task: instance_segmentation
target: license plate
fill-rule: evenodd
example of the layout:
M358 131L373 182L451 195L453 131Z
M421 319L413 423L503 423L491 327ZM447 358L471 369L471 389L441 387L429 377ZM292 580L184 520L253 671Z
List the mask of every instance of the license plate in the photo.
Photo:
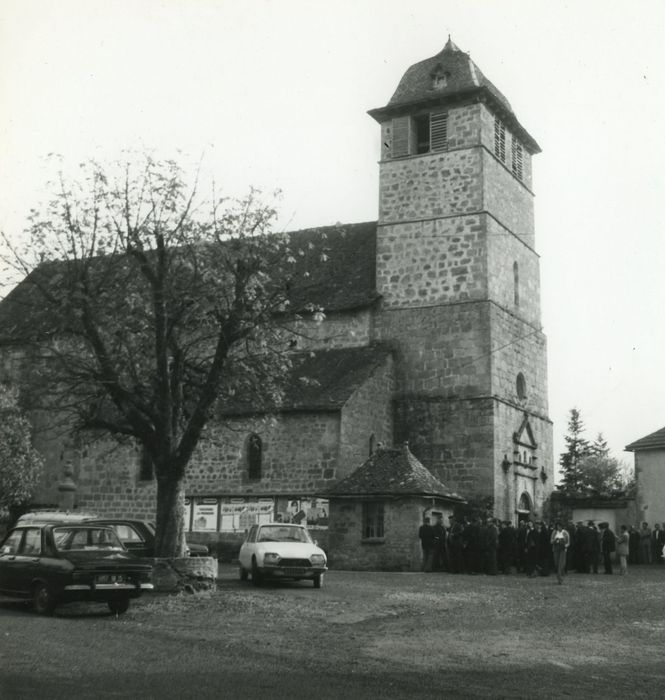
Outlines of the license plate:
M114 574L112 575L98 575L96 578L96 584L118 584L126 582L126 577L121 574Z

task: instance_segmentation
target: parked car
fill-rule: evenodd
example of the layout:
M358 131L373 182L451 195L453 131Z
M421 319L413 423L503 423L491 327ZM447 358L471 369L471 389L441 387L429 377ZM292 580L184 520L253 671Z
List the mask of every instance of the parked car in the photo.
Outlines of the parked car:
M327 561L325 553L313 541L305 526L294 524L272 523L252 526L240 550L239 557L239 572L241 580L246 581L251 573L252 583L260 586L265 578L302 580L307 579L312 580L315 588L321 588L324 574L327 569Z
M154 589L151 582L152 566L147 562L139 561L127 551L110 528L89 524L25 524L13 528L0 545L0 594L11 597L32 600L34 610L41 614L51 614L58 604L76 601L91 601L106 602L112 613L122 614L129 608L130 599L139 597L144 591Z
M155 545L155 526L152 522L136 519L114 518L106 518L90 513L59 511L55 510L47 511L36 510L23 515L17 520L19 525L34 523L94 523L112 528L128 551L139 557L154 557ZM192 543L186 543L186 556L209 556L208 546Z
M94 523L112 528L128 551L141 557L153 557L155 550L155 527L152 522L147 521L128 519L104 518L95 518L86 522ZM186 543L186 556L209 556L208 546L192 543Z

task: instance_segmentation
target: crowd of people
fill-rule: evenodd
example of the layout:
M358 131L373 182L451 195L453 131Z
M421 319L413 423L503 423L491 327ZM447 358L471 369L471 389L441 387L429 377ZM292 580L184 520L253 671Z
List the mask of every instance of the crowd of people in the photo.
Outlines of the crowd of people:
M561 584L564 573L570 572L598 574L602 563L604 574L614 574L614 558L619 560L621 574L627 574L629 564L646 564L665 562L665 524L656 523L652 529L645 521L640 527L622 525L619 532L615 534L607 522L548 523L544 521L520 521L516 528L510 521L499 521L493 517L459 518L451 517L447 527L441 516L437 516L433 522L426 516L418 532L423 556L422 568L424 572L443 571L451 573L482 574L490 575L520 573L531 577L555 574Z

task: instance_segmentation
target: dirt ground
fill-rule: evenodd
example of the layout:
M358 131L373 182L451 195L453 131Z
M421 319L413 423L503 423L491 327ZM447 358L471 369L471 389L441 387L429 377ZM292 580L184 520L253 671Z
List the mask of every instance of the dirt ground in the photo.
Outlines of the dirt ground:
M320 591L309 582L269 584L257 588L239 581L236 568L223 564L217 589L206 593L144 596L116 620L102 604L61 606L53 618L36 616L24 604L0 603L0 698L11 700L131 698L150 700L225 698L353 699L446 698L665 698L665 566L635 567L627 577L571 574L560 587L553 577L493 576L329 571Z
M136 621L155 629L167 628L176 633L212 639L222 635L229 647L268 650L271 658L288 666L296 659L310 667L321 666L380 676L385 673L416 673L435 697L646 697L665 698L665 566L636 567L626 576L570 574L560 586L554 576L531 579L521 576L454 576L449 574L328 572L322 591L312 590L309 583L268 584L258 589L236 580L235 567L222 567L218 592L148 601L133 613Z

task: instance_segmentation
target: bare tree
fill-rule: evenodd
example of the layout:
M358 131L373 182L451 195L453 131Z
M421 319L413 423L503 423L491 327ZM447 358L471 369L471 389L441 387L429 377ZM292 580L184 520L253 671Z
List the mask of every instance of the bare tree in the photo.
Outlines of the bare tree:
M0 384L0 514L5 513L28 502L33 494L41 474L43 463L41 455L33 448L31 440L31 427L29 422L20 410L17 401L17 393L9 387Z
M138 442L152 462L157 483L156 548L158 556L180 556L184 547L184 479L188 465L207 423L225 401L240 398L252 405L279 404L280 379L289 368L289 333L294 310L289 308L289 290L299 276L307 274L302 263L303 251L292 249L288 238L272 231L277 212L253 191L241 201L223 200L214 194L204 201L176 163L145 158L139 167L127 163L103 167L93 161L81 165L82 177L73 181L60 174L52 199L45 206L32 212L29 247L22 251L12 247L13 262L28 276L4 301L13 308L12 339L31 349L33 401L67 415L75 430L97 431Z

